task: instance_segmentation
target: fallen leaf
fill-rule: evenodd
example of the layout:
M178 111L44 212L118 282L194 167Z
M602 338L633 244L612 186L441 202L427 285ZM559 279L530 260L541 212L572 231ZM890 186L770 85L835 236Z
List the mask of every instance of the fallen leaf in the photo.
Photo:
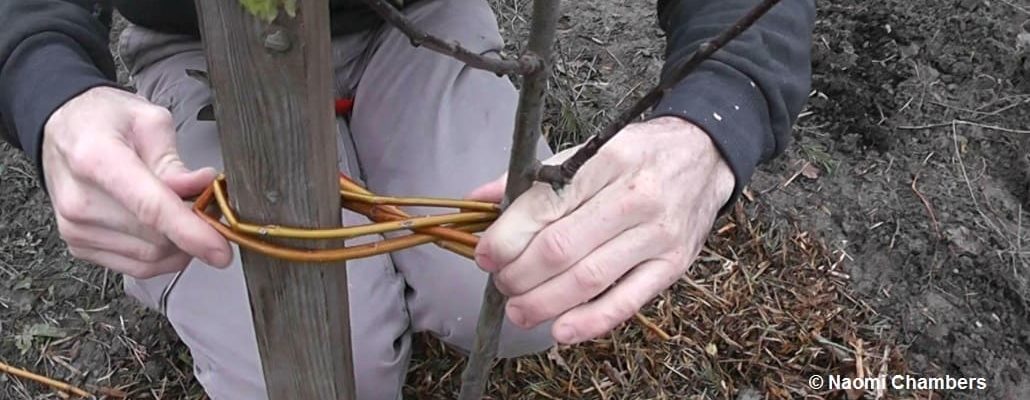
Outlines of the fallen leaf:
M717 347L714 343L710 343L705 346L705 352L712 356L716 356L717 354Z
M815 165L808 161L804 166L801 171L802 176L812 180L818 179L821 175L821 171Z

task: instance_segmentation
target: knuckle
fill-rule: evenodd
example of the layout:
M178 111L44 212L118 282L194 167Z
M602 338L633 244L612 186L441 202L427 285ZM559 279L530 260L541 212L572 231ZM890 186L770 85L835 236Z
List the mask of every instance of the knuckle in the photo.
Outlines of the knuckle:
M638 307L631 301L627 299L616 299L608 310L602 314L602 319L609 328L617 326L631 317L635 313L638 311Z
M71 256L75 258L82 259L86 254L86 253L82 248L75 246L73 246L69 244L68 251L68 252Z
M133 212L137 219L146 227L155 228L161 225L162 219L162 209L160 200L155 196L144 196L138 200L133 208Z
M601 157L605 164L615 168L623 169L632 165L637 157L636 153L626 146L603 146L599 152L599 156Z
M84 245L83 237L78 232L78 230L69 224L59 223L57 228L59 235L69 248L70 249L79 247Z
M658 243L673 244L671 239L678 237L679 233L673 224L667 221L661 221L654 226L654 235L656 235L656 242ZM678 247L682 247L683 243L679 243Z
M626 197L627 206L647 217L652 217L658 214L661 210L661 189L658 185L647 179L642 179L631 185L632 195Z
M135 118L135 128L146 131L148 130L163 129L173 126L173 118L169 110L155 105L148 105L139 109Z
M101 154L93 144L81 144L72 148L66 153L67 165L70 167L72 174L79 176L92 177L96 176L100 165L103 160Z
M140 261L151 263L156 262L162 259L164 255L162 251L158 247L149 245L144 245L135 250L134 258Z
M512 280L512 274L508 272L508 269L502 269L501 271L495 274L494 283L499 292L506 295L510 297L516 294Z
M76 195L73 193L65 193L58 197L54 197L53 201L55 211L63 218L70 222L84 222L88 221L90 200L88 196ZM71 227L66 225L65 230L71 229ZM59 223L59 233L61 227Z
M485 265L481 263L481 267L488 272L496 273L505 269L501 268L508 262L513 259L522 251L522 247L509 235L502 235L494 231L489 230L482 235L477 250L477 262L486 261Z
M601 292L608 284L606 275L602 266L596 263L583 263L573 271L573 276L576 286L581 289L593 293Z
M542 240L543 247L542 252L542 259L550 266L555 267L567 264L570 260L570 253L572 244L570 235L560 231L552 229L548 231L543 235Z
M686 272L694 258L688 256L684 249L678 249L671 252L667 257L668 267L671 272L669 274L673 279L673 281L678 280L680 276Z

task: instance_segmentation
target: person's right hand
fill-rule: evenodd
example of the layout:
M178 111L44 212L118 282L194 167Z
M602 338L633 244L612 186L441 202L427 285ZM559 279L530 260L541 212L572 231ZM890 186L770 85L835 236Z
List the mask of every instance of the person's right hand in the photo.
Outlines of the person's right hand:
M96 87L68 101L51 115L44 128L42 159L46 184L54 207L60 235L74 256L138 278L146 278L184 269L193 256L213 266L225 267L231 261L232 253L226 239L193 213L182 198L200 193L217 176L214 169L187 170L176 150L176 135L170 112L134 94L110 87Z

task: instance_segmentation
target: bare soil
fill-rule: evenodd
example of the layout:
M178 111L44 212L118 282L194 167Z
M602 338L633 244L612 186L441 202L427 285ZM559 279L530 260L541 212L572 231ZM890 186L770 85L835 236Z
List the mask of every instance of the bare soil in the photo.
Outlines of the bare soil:
M839 398L876 397L876 393L814 391L803 380L814 373L872 377L878 373L988 378L988 391L888 392L887 397L1030 399L1030 293L1023 216L1030 201L1030 1L1026 0L829 0L821 1L813 49L813 93L795 129L794 142L786 154L761 168L736 211L715 225L720 229L694 270L644 312L675 339L663 342L637 324L628 324L602 340L498 364L493 394L498 398ZM117 396L163 399L204 398L191 374L190 354L159 315L144 309L122 293L120 276L69 258L34 170L20 153L0 144L0 361ZM549 97L548 134L557 148L573 144L595 131L618 109L653 84L660 71L664 38L654 23L653 1L568 2L561 25L560 57ZM405 391L411 398L453 398L462 361L432 338L421 338ZM505 35L515 48L525 32L526 0L494 0ZM51 389L0 374L0 399L58 399Z

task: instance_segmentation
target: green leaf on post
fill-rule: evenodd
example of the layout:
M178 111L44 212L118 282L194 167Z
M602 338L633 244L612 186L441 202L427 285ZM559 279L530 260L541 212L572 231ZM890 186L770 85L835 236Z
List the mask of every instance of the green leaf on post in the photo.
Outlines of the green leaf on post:
M297 0L240 0L241 5L250 13L260 19L266 22L271 22L278 14L280 7L291 17L295 17L297 9Z

